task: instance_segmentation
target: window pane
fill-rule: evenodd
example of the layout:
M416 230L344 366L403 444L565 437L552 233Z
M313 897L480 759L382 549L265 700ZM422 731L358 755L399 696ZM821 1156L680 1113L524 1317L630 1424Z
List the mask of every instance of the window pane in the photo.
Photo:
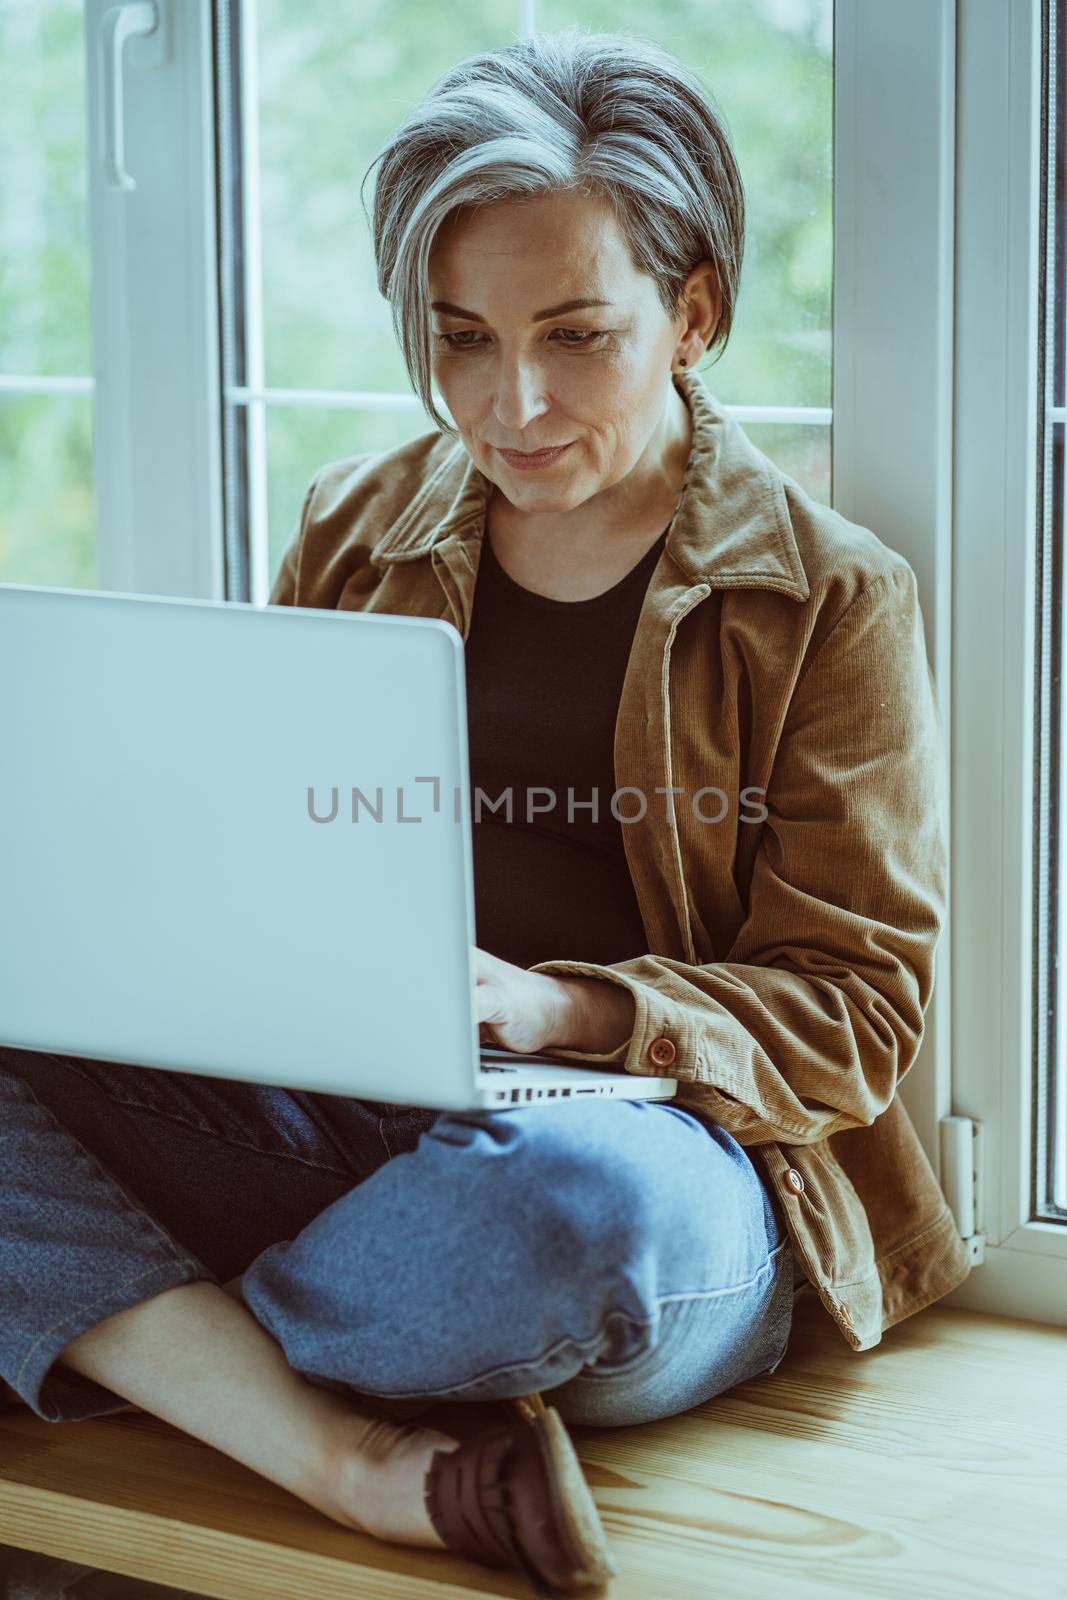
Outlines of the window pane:
M71 587L97 587L95 528L92 488L91 398L83 395L0 395L0 581Z
M718 399L731 404L830 405L831 397L832 151L832 0L605 0L602 4L557 0L538 0L538 27L549 30L575 22L600 30L645 34L669 49L699 73L727 122L746 190L748 235L738 310L726 354L715 364L705 360L698 370Z
M515 37L518 8L513 0L478 0L458 6L433 6L422 0L396 0L345 7L332 0L306 0L298 7L281 0L258 0L260 194L266 382L271 386L412 393L392 330L389 307L376 288L369 227L361 205L360 181L377 148L441 73L465 56ZM413 435L429 426L421 411L411 417ZM375 177L370 175L362 199L370 210Z
M773 407L829 408L832 400L832 0L672 0L653 9L650 0L626 0L608 7L563 0L484 0L449 12L404 0L397 6L348 9L316 0L297 8L276 0L243 0L243 147L238 155L245 235L223 254L238 321L227 391L239 411L246 403L266 405L265 452L237 427L232 472L250 483L249 504L268 506L265 530L256 516L252 537L269 545L266 564L273 577L311 475L325 461L402 442L430 426L420 407L382 413L297 406L271 391L331 391L413 395L393 333L389 309L376 288L368 219L376 170L360 196L359 183L376 150L443 71L473 52L515 39L529 26L548 32L571 23L655 38L696 69L726 118L740 161L748 199L748 238L740 299L727 355L699 367L708 388L726 404L768 407L770 416L744 425L751 438L820 501L830 496L830 428L775 421ZM243 490L231 495L235 528L243 519ZM237 563L229 593L240 598L244 579Z
M741 424L748 438L778 466L781 471L794 478L809 495L823 504L829 504L831 489L831 430L828 426L811 425L749 423Z
M1044 482L1038 505L1039 557L1038 589L1040 624L1037 655L1039 712L1037 789L1039 812L1036 895L1038 914L1038 964L1035 1009L1038 1020L1034 1133L1036 1215L1048 1219L1067 1220L1067 950L1067 820L1064 761L1067 746L1066 698L1062 693L1065 609L1063 543L1067 527L1067 480L1064 450L1067 343L1067 132L1063 102L1067 89L1067 3L1063 0L1045 0L1046 117L1044 233L1043 332L1040 369L1043 374L1041 450Z
M324 464L362 452L386 450L430 429L422 409L370 412L278 405L267 409L269 564L272 583L285 548L293 533L311 477Z
M87 393L21 393L17 384L24 379L87 379L91 373L82 5L76 0L0 0L0 261L0 457L0 581L82 586L95 584L95 522L92 496L91 399Z
M0 369L3 373L87 375L90 371L89 266L86 229L85 108L81 3L75 0L0 0L0 155Z
M296 8L277 0L258 0L259 133L266 375L269 386L411 391L392 334L388 308L376 289L368 228L360 205L359 180L375 149L439 73L467 54L517 36L518 6L505 0L436 9L412 0L389 7L339 8L322 0ZM547 31L575 21L596 28L649 34L699 70L728 121L746 184L750 219L741 297L730 346L721 361L701 368L710 389L731 404L831 404L832 138L832 0L614 0L607 6L539 0L535 24ZM370 206L373 174L363 194Z

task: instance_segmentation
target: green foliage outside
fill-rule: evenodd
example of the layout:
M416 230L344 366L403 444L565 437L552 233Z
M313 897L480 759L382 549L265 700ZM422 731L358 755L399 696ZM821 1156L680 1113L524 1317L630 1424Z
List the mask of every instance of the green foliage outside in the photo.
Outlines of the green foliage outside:
M412 393L392 333L389 309L378 294L359 185L376 148L440 73L463 56L518 36L515 0L474 0L456 8L408 0L340 4L340 0L258 0L259 131L265 363L268 386ZM551 30L570 23L654 37L698 70L727 119L749 196L749 235L739 310L726 355L701 367L706 384L725 403L827 407L831 403L831 0L622 0L573 8L557 0L540 0L537 26ZM77 0L0 0L0 374L91 374L86 206L84 69L81 7ZM0 395L0 580L93 586L95 579L90 397ZM326 460L393 445L431 426L421 409L373 412L278 405L267 412L270 566L274 572L313 471ZM829 430L819 426L746 425L751 438L823 500L829 495ZM371 204L373 174L362 197Z

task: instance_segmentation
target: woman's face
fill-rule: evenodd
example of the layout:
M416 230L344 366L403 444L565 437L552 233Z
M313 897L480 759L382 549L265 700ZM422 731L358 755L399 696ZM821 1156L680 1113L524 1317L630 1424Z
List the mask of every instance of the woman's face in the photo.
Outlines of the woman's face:
M661 451L669 446L685 408L671 382L671 369L679 354L693 364L710 340L719 310L709 262L689 276L692 308L672 321L665 314L652 279L634 266L625 239L608 204L576 193L485 206L456 213L437 236L429 265L434 381L475 464L517 508L530 512L566 512L629 476L655 478ZM568 448L549 462L524 468L509 461L502 451L533 452L564 444ZM577 300L604 302L563 309Z

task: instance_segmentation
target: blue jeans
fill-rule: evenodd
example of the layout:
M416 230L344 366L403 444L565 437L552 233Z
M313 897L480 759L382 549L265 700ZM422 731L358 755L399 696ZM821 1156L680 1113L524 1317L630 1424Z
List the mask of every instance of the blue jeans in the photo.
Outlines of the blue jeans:
M776 1198L741 1145L718 1125L666 1101L557 1102L457 1113L311 1093L0 1046L0 1375L47 1421L73 1420L115 1412L123 1398L66 1367L61 1353L76 1336L121 1310L194 1279L222 1282L241 1274L246 1304L295 1368L314 1382L392 1401L491 1400L543 1390L568 1423L629 1425L681 1412L744 1380L775 1370L786 1352L796 1294L803 1285Z

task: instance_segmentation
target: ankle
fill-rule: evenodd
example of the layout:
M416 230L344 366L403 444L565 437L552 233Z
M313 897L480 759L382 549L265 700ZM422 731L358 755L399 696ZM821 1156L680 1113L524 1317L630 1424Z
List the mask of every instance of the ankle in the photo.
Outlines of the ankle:
M436 1450L457 1448L458 1440L410 1422L398 1422L365 1416L353 1408L340 1420L322 1455L317 1504L342 1525L388 1540L434 1548L445 1547L432 1524L424 1502L426 1476Z

